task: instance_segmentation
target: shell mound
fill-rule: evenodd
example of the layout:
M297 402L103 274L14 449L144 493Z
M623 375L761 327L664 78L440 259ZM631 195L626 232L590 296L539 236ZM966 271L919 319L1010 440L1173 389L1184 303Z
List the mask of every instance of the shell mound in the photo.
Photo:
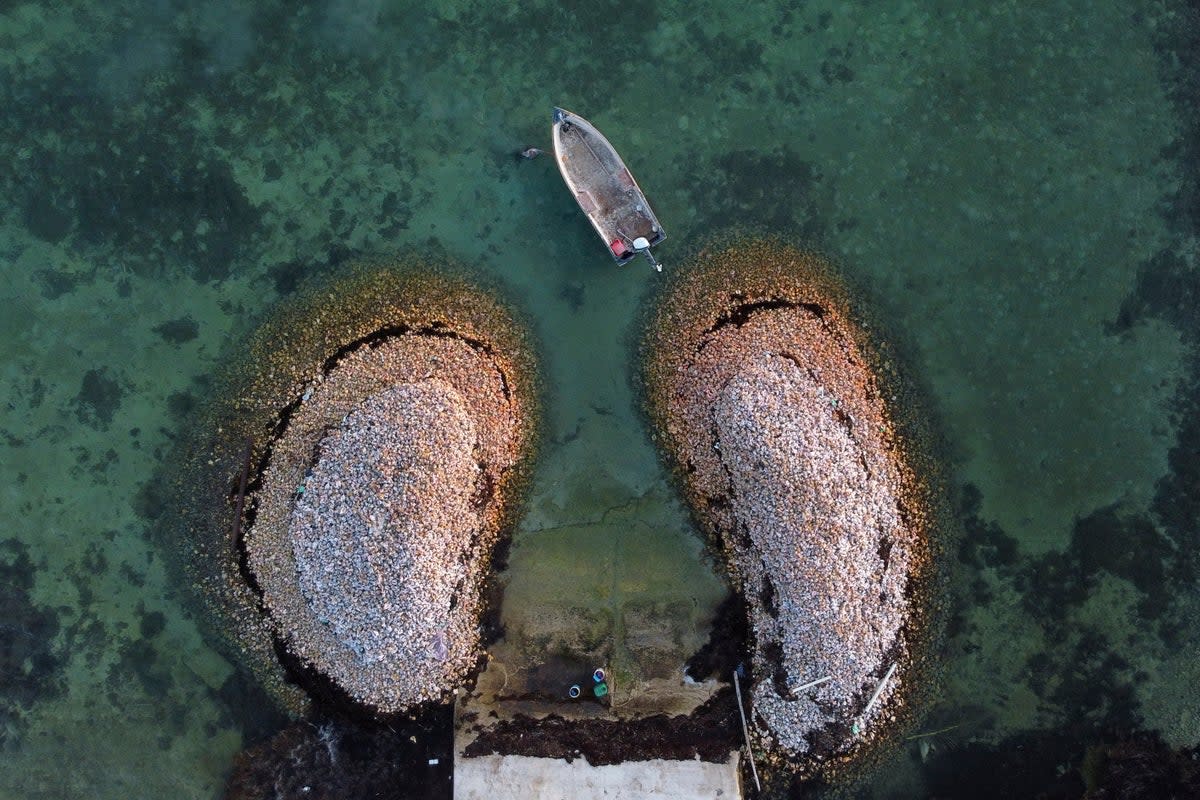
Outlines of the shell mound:
M494 549L507 533L528 482L538 411L535 361L519 320L490 294L458 278L398 264L367 264L354 268L347 277L287 303L253 335L246 356L231 367L204 427L212 448L184 476L209 488L206 507L196 495L184 513L194 550L188 562L219 628L288 706L301 704L276 654L320 684L314 687L386 714L445 699L468 680L479 662L482 597ZM249 441L244 519L235 520L240 444Z
M734 584L745 596L753 642L751 708L773 752L802 767L849 759L890 727L907 700L921 660L930 556L926 492L915 477L909 451L885 399L891 395L888 370L848 311L847 296L820 258L768 242L748 242L723 252L705 253L684 267L652 313L644 345L644 387L651 421L700 524L724 552Z

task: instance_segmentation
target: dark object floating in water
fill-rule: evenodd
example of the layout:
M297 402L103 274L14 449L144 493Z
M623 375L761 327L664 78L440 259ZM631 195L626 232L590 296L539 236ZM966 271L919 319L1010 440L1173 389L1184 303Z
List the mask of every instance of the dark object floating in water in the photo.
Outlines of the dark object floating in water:
M651 247L663 241L665 235L644 194L612 145L589 121L569 111L556 107L553 114L553 137L556 159L564 181L617 262L624 265L640 253L645 256L656 270L661 271L661 265L650 252Z

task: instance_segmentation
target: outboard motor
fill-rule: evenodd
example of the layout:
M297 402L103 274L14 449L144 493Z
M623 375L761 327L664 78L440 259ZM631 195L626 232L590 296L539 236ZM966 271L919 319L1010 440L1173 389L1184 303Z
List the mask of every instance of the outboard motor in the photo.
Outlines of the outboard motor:
M645 256L655 270L661 273L662 269L662 264L656 260L650 250L650 242L644 237L639 237L633 240L633 246L635 250Z

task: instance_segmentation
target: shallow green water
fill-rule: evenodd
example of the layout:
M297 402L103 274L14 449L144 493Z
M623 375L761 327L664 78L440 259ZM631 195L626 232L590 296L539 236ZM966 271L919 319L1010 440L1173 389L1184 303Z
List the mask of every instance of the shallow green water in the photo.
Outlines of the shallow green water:
M426 7L367 0L311 4L135 2L44 4L0 2L0 255L4 531L0 536L0 794L16 797L216 797L255 714L235 696L231 664L204 644L149 542L145 492L226 350L304 276L327 272L348 255L427 247L502 279L533 318L546 355L550 446L512 555L513 575L529 574L562 532L664 490L664 480L633 409L629 339L637 309L656 279L645 267L614 268L546 159L518 164L511 153L525 144L548 145L549 109L557 103L593 119L625 155L671 237L659 250L668 267L697 236L743 223L817 244L860 284L933 400L956 494L978 497L965 509L967 540L950 560L958 601L945 656L946 687L928 726L952 731L911 743L881 790L956 797L1023 745L1047 755L1027 760L1029 786L1077 769L1087 746L1113 730L1153 729L1175 746L1200 744L1200 641L1197 637L1194 399L1197 319L1181 299L1194 289L1193 123L1171 101L1190 62L1176 47L1190 20L1170 4L1140 3L1116 12L1080 2L813 4L670 3L490 4L443 0ZM611 601L621 575L643 575L650 594L714 597L718 586L670 499L659 502L662 571L647 570L644 552L580 537L607 558L594 602Z

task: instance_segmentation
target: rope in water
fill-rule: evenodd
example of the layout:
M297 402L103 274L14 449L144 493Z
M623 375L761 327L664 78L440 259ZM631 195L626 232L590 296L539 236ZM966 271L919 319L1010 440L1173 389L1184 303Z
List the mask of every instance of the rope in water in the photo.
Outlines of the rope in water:
M735 669L733 675L739 713L746 746L747 755L750 761L753 776L757 790L761 793L761 786L757 772L749 737L747 724L743 706L739 677Z

